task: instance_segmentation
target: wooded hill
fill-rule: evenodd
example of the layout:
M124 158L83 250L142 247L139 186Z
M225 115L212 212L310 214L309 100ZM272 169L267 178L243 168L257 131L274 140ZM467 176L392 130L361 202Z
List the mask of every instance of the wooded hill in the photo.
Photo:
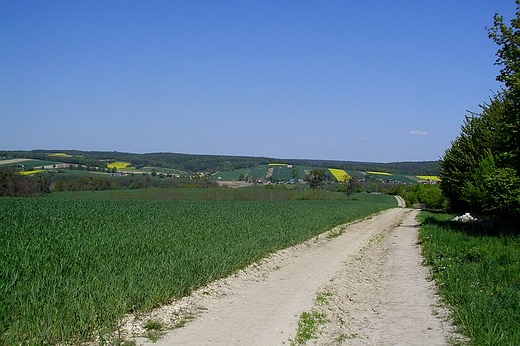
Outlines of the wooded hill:
M46 150L33 150L31 151L0 151L0 159L24 158L46 160L51 157L55 160L65 163L95 167L104 167L109 163L115 161L130 162L134 168L150 167L169 168L193 172L207 172L212 173L220 171L226 171L247 168L275 163L283 163L297 165L360 171L383 171L394 174L417 175L439 175L439 161L401 162L382 163L330 160L308 159L286 159L263 157L233 156L221 155L208 155L173 153L162 152L141 154L110 151Z

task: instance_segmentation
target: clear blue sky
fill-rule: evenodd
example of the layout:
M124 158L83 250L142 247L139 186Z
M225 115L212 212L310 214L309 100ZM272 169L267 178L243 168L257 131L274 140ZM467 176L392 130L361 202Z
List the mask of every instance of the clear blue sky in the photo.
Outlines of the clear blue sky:
M54 1L0 0L0 150L67 149L136 152L166 152L366 161L384 162L438 160L459 133L467 110L476 111L501 85L495 81L499 68L494 64L497 47L487 36L486 26L492 26L494 12L503 14L508 24L515 11L514 0L427 0L257 1Z

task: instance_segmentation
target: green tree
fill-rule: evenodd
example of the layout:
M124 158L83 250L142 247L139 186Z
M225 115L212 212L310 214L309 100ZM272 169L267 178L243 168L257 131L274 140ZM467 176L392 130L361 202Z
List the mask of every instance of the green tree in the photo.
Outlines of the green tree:
M501 66L500 74L495 78L505 85L506 100L505 125L501 131L500 142L502 151L499 160L506 161L508 165L520 172L520 140L519 136L520 124L520 20L520 0L516 0L516 17L511 20L511 26L507 26L504 22L503 16L495 14L493 27L488 29L488 35L499 47L496 54L497 58L495 64Z
M482 111L481 115L473 114L467 116L464 124L461 129L461 134L452 142L452 146L446 150L440 164L440 176L442 181L441 186L443 192L449 201L451 208L455 211L463 211L469 208L468 196L463 197L462 190L469 179L475 179L474 171L480 162L484 157L486 150L491 150L493 153L500 152L500 147L499 143L496 139L500 134L504 125L505 103L505 93L499 93L487 104L481 105Z
M96 183L93 178L94 177L89 177L88 180L87 186L88 190L91 190L89 191L94 192L96 189Z
M456 211L466 210L498 218L512 218L520 216L520 147L519 128L520 106L519 108L520 92L519 72L520 66L520 0L517 0L516 18L511 21L511 28L504 24L503 17L496 14L494 18L494 26L488 30L488 34L499 46L496 63L502 67L497 80L504 83L505 88L495 95L488 104L483 105L481 113L467 116L460 135L445 152L440 164L441 188L452 209Z
M314 190L324 181L326 173L325 170L321 169L314 169L312 170L311 170L308 178L310 189Z
M44 174L40 174L38 178L38 184L39 190L42 196L50 192L50 182L49 178L45 175Z
M0 196L18 197L27 196L32 196L36 194L39 190L39 185L38 187L35 180L30 177L22 176L19 172L9 168L0 168Z
M497 167L496 160L490 150L487 150L485 155L473 172L471 177L466 182L461 190L462 198L467 201L471 209L483 214L488 213L502 218L506 218L511 214L520 215L520 179L513 168L508 167L504 168Z
M350 176L345 176L344 181L343 180L345 187L345 192L347 196L348 200L354 191L355 191L358 184L356 179L354 177Z

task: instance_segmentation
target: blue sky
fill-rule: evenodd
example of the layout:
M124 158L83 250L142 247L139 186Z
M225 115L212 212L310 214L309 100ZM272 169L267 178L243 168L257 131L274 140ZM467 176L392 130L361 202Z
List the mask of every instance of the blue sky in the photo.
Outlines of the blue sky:
M515 11L514 0L407 0L279 1L10 1L0 0L0 150L67 149L136 152L172 152L194 154L212 154L383 162L437 160L459 133L467 110L475 111L501 86L495 79L499 69L494 63L497 47L488 37L485 28L492 26L494 12L502 13L508 24Z

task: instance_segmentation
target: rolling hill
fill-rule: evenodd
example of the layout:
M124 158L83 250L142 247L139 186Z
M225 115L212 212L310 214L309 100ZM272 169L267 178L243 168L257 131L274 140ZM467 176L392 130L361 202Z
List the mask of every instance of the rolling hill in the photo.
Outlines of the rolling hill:
M384 172L390 174L392 179L403 181L418 179L409 177L426 176L437 176L439 168L438 161L380 163L328 160L282 159L277 158L215 155L203 155L172 153L150 153L142 154L118 152L65 150L54 151L48 150L33 150L31 151L0 151L0 159L4 160L15 159L26 159L26 165L30 164L35 168L43 166L47 169L54 165L60 167L75 165L93 169L106 169L109 164L118 169L117 164L122 162L130 165L128 169L133 169L137 172L162 172L188 175L194 173L204 172L213 174L217 173L224 180L237 180L241 176L246 177L274 179L274 180L303 179L311 168L328 170L330 168L342 170L359 177L366 175L366 172Z

